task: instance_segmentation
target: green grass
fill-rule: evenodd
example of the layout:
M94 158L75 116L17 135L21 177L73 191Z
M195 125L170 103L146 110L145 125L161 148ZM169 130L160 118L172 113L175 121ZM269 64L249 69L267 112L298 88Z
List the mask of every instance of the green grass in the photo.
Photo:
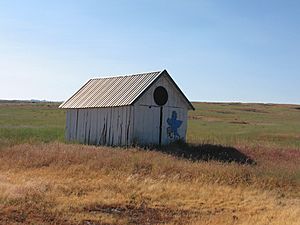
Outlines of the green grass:
M58 109L59 103L40 103L18 102L7 102L5 101L0 103L0 145L9 145L32 142L41 142L62 141L64 140L65 118L65 110Z
M300 111L296 105L280 105L258 104L218 103L220 104L206 103L194 103L196 110L189 113L189 118L188 141L194 143L205 142L226 145L246 145L251 146L260 145L274 147L283 147L300 148Z
M299 106L295 105L246 104L232 103L193 103L196 110L189 113L188 131L187 138L188 142L193 143L208 143L234 146L239 145L256 146L279 147L300 148L300 113ZM0 104L0 145L11 145L19 143L32 142L39 142L64 141L65 117L65 110L58 109L59 103L38 103L1 101Z

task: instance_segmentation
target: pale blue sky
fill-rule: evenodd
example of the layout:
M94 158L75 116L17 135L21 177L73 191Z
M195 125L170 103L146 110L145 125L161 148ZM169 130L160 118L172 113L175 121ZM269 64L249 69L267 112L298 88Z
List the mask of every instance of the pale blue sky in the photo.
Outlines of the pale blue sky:
M214 0L183 1L139 0L98 1L94 0L70 1L42 0L0 0L0 99L32 99L65 100L84 83L90 78L105 76L167 69L170 74L190 99L200 101L225 101L291 103L300 103L300 1L286 0L279 1L273 0L238 0L234 1Z

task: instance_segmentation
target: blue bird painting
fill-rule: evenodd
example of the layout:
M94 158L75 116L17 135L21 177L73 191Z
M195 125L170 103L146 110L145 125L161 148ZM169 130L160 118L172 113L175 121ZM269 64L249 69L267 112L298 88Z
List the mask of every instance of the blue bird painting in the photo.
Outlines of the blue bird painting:
M177 113L178 112L174 111L173 110L171 118L169 118L168 117L167 122L169 126L167 129L168 137L171 139L177 140L180 139L180 136L178 132L178 128L181 126L183 121L179 120L177 120Z

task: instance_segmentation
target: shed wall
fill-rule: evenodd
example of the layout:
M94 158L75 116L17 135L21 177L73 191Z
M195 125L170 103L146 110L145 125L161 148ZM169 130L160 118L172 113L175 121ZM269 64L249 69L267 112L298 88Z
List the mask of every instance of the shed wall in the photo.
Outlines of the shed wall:
M125 145L129 145L132 143L133 121L133 106L124 106L122 107L100 108L76 109L68 109L66 119L66 139L70 141L77 141L81 143L89 144L102 145L118 146Z
M168 144L177 140L180 139L184 141L186 140L187 123L188 111L188 105L182 96L179 92L169 80L166 76L162 76L146 91L134 105L134 128L133 137L134 141L140 144L159 144L160 116L160 106L156 105L153 96L154 91L157 87L162 86L167 90L169 97L167 103L163 106L162 121L162 144ZM176 115L175 121L179 121L180 126L176 128L173 123L171 126L168 121L172 120L172 115L174 111ZM177 132L170 132L174 130Z

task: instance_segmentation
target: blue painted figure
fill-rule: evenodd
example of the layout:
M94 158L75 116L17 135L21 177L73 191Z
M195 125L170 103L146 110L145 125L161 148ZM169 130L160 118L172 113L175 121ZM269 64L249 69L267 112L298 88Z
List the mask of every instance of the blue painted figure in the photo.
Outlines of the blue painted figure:
M167 122L169 126L167 129L168 137L171 139L177 140L180 139L180 136L178 132L178 128L182 125L182 121L178 120L177 119L177 112L175 111L172 112L172 117L167 119Z

